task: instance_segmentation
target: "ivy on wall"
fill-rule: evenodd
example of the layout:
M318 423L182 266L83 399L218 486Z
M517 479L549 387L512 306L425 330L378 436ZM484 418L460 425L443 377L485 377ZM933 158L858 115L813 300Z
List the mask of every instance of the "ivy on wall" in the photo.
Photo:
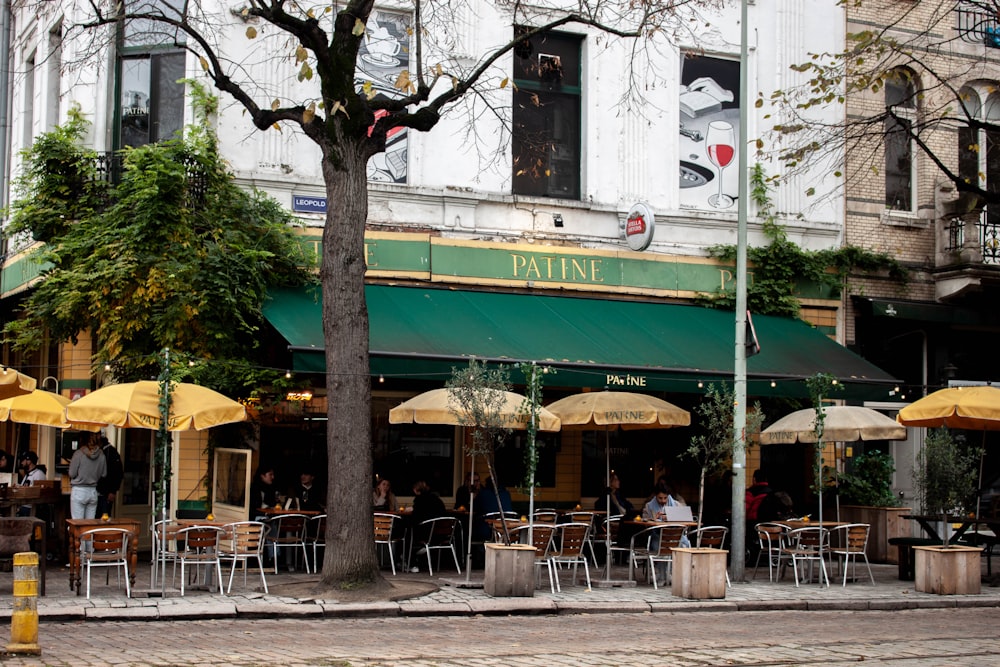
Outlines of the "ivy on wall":
M846 245L837 249L812 251L805 250L789 240L784 228L778 223L771 199L768 180L759 163L752 168L750 196L763 220L763 232L769 242L767 246L747 248L747 259L753 270L753 278L747 287L747 306L753 313L794 317L799 316L800 300L796 293L799 285L810 283L838 295L846 285L848 276L853 273L885 273L892 279L905 283L908 271L895 259L886 253L876 253L856 246ZM735 308L735 289L721 289L714 293L703 297L702 302L712 306L731 310ZM736 245L716 245L708 249L712 257L735 263L737 250Z

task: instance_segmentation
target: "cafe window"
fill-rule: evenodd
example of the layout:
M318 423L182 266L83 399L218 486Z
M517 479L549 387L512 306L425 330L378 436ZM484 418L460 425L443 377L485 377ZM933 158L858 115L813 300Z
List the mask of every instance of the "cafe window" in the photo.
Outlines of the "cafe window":
M914 211L915 167L912 132L916 117L916 90L913 73L903 68L891 71L885 81L885 104L888 112L885 120L884 133L885 168L885 205L888 209L896 211Z
M388 479L396 496L411 496L414 482L423 480L442 497L453 496L456 485L455 480L456 451L455 440L458 431L454 426L410 424L388 424L388 411L402 402L404 397L372 396L373 473L372 487L376 479Z
M512 190L515 195L580 199L581 107L581 37L561 33L548 33L526 39L514 49L514 83L512 121Z
M185 75L186 53L178 47L184 43L184 34L167 24L152 21L132 20L124 24L121 41L118 105L116 111L120 120L117 139L120 147L139 146L171 139L184 127L184 86L180 81ZM129 12L160 13L168 17L180 17L181 4L173 0L127 0Z

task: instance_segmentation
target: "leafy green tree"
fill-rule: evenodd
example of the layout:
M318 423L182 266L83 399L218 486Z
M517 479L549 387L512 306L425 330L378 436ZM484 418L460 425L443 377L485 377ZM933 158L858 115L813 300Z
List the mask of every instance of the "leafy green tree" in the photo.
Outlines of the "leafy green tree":
M892 489L892 475L895 470L894 460L890 454L874 450L853 458L852 472L838 475L839 491L846 502L865 506L880 507L894 506L897 501Z
M961 514L975 507L978 488L978 468L982 451L977 447L970 446L964 439L956 438L946 427L929 431L918 459L918 464L914 471L914 481L925 512L929 514Z
M192 358L227 362L209 372L196 365L183 372L188 378L205 372L216 389L229 390L262 380L260 374L247 371L245 367L261 361L257 356L266 290L270 286L308 283L313 262L296 238L290 216L274 199L238 187L218 154L214 137L202 126L191 128L185 138L123 151L121 181L111 184L96 177L96 154L79 146L88 124L75 110L66 124L41 137L23 154L26 170L18 183L19 195L12 207L11 229L42 242L34 254L43 267L43 277L23 302L21 316L4 327L6 336L17 348L35 349L49 342L75 341L87 331L95 338L94 364L109 364L121 381L155 377L159 370L156 354L163 348L177 349Z
M328 416L329 505L331 509L321 587L378 585L381 580L373 542L362 537L370 534L372 522L367 488L372 466L370 407L369 323L364 298L364 235L368 212L367 162L385 150L387 137L401 128L429 132L448 109L463 100L469 105L472 119L487 115L509 121L509 108L495 102L496 94L511 83L498 72L511 53L526 46L531 38L562 28L584 26L627 41L624 46L641 52L645 39L701 29L697 8L721 6L719 0L584 1L565 8L532 6L518 2L498 5L512 29L506 42L486 46L469 57L459 54L455 32L469 25L469 7L419 0L407 6L413 17L408 67L392 82L399 96L378 95L371 83L358 86L355 79L360 52L375 5L374 0L351 0L339 5L310 5L278 0L249 0L234 10L218 3L116 2L98 0L80 4L80 26L93 30L96 39L111 28L138 24L146 35L174 45L183 38L186 47L198 56L205 74L216 88L232 96L258 130L279 129L284 123L300 131L320 149L328 207L323 236L320 275L323 286L323 319L327 370ZM246 22L245 37L283 46L301 81L315 81L301 97L290 99L263 87L245 71L246 45L219 39L230 32L232 17ZM629 85L625 97L641 97L642 85ZM637 52L636 62L647 68L647 60Z

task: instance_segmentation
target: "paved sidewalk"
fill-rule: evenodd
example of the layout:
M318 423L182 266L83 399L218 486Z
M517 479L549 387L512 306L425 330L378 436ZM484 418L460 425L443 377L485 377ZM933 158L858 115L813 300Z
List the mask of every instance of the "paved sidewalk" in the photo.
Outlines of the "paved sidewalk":
M203 591L188 591L185 598L169 586L162 598L158 589L150 596L148 562L140 565L134 598L128 599L111 573L110 585L105 585L104 572L95 572L90 600L69 590L67 568L49 567L46 596L37 599L40 622L75 620L172 620L222 618L441 616L487 614L561 614L586 613L799 610L881 610L958 607L1000 607L1000 587L985 580L980 595L942 596L914 592L913 582L898 581L896 565L871 565L877 582L873 587L866 577L844 587L836 580L828 587L804 583L797 589L789 572L783 581L770 583L764 570L754 582L733 584L723 600L689 600L672 596L669 586L656 590L641 581L634 587L600 587L603 570L593 573L594 586L570 585L568 572L562 572L562 593L551 594L547 586L530 598L491 598L479 587L465 587L465 576L449 570L430 578L427 574L400 573L394 580L432 582L438 590L398 602L355 603L309 597L290 597L277 594L287 584L315 582L317 576L300 573L267 574L271 595L252 590L258 582L251 571L246 590L238 571L231 596ZM9 621L12 609L11 574L0 574L0 617ZM627 579L625 568L615 568L613 579ZM474 571L471 578L473 582L483 574ZM858 571L859 578L866 574L862 566Z

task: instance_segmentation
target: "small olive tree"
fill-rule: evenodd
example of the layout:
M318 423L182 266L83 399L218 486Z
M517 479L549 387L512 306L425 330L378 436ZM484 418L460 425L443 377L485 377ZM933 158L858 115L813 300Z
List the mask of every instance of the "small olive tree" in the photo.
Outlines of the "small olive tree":
M942 515L942 521L947 521L948 514L963 514L976 504L978 491L977 474L981 450L968 445L963 438L956 438L946 427L929 431L918 459L918 464L914 472L914 482L925 513ZM947 544L947 535L943 538Z
M497 481L495 462L495 450L506 442L512 431L512 421L507 400L511 385L509 369L503 366L491 368L473 358L465 368L453 368L451 377L446 384L449 394L449 407L459 423L469 429L470 433L464 443L465 452L472 457L482 456L486 462L490 476L492 489L496 496L498 508L502 506ZM504 540L508 545L510 541L504 521Z
M702 525L705 486L706 478L717 474L721 474L731 461L735 445L733 424L734 418L735 394L727 385L717 388L713 385L709 385L704 401L693 409L700 418L706 433L693 437L683 456L694 460L700 467L699 492L699 507L698 528ZM746 433L751 435L759 432L765 416L758 402L752 409L747 411L746 422Z

